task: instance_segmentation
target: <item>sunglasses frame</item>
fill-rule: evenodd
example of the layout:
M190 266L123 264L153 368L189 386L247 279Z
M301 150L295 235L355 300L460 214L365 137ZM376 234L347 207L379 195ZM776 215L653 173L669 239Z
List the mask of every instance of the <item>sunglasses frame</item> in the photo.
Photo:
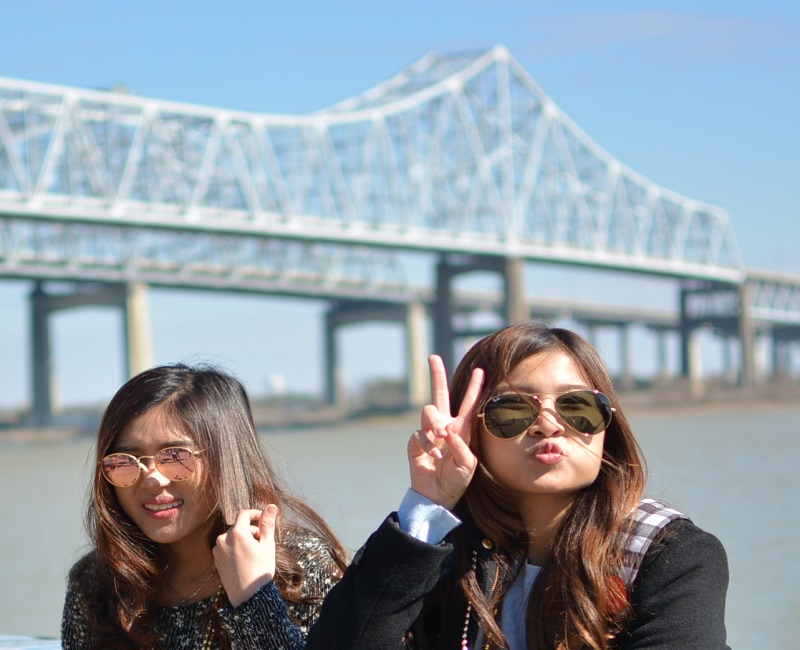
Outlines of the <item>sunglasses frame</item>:
M513 392L493 396L483 405L477 417L483 420L485 429L494 437L501 440L513 440L526 433L538 420L543 410L541 396L537 394L529 395ZM555 398L555 412L560 422L572 430L587 436L594 435L606 430L613 420L613 414L616 410L611 404L610 398L598 389L577 389L558 394ZM493 429L497 427L486 418L486 411L497 399L512 397L520 398L517 404L526 404L533 410L533 403L538 404L538 410L524 429L518 433L511 436L498 435ZM563 415L559 408L559 403L564 397L576 394L592 394L599 403L597 409L600 415L604 415L604 411L607 411L607 418L603 417L604 425L594 431L581 431L570 423L568 418Z
M149 472L150 468L142 462L142 459L153 459L153 468L157 470L166 478L171 482L179 482L185 480L191 477L171 479L162 472L155 457L168 450L175 449L186 451L190 453L193 461L206 450L205 449L195 451L187 447L176 445L171 445L158 450L155 454L138 456L125 452L114 452L106 455L98 462L101 474L106 481L115 487L130 487L136 484L141 477L143 468L145 472ZM133 482L122 485L113 482L109 476L105 473L104 463L108 458L113 456L125 456L135 460L138 471L136 478ZM194 474L195 470L193 467L190 476Z

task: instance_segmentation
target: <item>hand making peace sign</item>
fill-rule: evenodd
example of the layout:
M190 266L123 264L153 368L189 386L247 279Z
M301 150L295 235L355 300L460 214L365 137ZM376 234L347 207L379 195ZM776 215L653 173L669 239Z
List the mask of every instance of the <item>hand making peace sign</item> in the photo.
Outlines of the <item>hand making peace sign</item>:
M412 488L435 503L451 510L464 493L471 480L477 466L477 459L469 448L473 416L483 383L484 374L482 369L474 369L458 413L455 417L451 414L447 377L442 359L437 355L430 355L429 360L433 402L423 408L421 416L421 428L413 433L407 446Z

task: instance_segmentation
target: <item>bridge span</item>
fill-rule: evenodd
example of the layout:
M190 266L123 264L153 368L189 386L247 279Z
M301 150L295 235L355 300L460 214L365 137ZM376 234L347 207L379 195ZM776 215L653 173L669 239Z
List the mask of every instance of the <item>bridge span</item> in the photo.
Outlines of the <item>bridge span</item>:
M757 339L771 340L773 373L786 369L792 345L800 338L800 278L744 269L730 218L724 209L684 197L649 181L605 152L563 113L502 46L485 52L459 56L427 55L387 81L347 101L309 115L256 114L0 78L0 277L35 280L32 296L33 421L47 422L51 414L47 320L53 311L88 304L111 304L125 310L129 374L151 363L147 333L146 286L163 286L286 295L330 301L327 318L326 389L330 401L338 397L335 329L366 319L402 320L408 331L410 401L424 400L424 323L427 316L433 324L433 347L452 368L455 340L479 333L464 314L489 310L506 323L529 317L568 317L588 328L644 322L655 331L678 333L681 375L692 376L694 332L707 327L738 345L738 382L757 382ZM524 285L525 267L534 262L668 278L677 286L674 314L565 301L558 306L527 294ZM487 298L457 290L458 278L477 272L500 276L503 290ZM434 260L434 276L420 286L406 262L408 255L425 255ZM74 282L76 291L54 293L48 282Z

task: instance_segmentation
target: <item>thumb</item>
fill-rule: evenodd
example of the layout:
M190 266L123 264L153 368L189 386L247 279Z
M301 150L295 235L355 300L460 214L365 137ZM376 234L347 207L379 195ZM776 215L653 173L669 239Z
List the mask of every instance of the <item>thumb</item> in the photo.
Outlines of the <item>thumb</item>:
M258 524L259 532L259 539L262 541L274 542L276 522L278 513L278 507L274 504L268 504L263 510L260 515Z

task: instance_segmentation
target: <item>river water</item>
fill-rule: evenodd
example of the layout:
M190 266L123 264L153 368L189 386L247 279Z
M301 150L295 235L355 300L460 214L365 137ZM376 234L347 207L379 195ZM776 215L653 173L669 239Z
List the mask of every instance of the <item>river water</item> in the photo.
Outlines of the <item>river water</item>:
M800 647L800 514L797 465L800 460L800 406L776 405L721 406L678 413L637 413L630 417L648 459L651 476L649 495L663 499L690 515L697 524L719 536L728 551L731 574L727 616L729 643L734 650L788 650ZM0 633L53 636L58 634L66 571L85 548L82 520L89 471L92 440L82 438L31 442L0 441L0 511L4 514L0 547ZM405 416L392 419L366 420L315 429L264 432L263 440L285 480L321 511L351 549L357 548L390 510L395 509L408 483L405 450L406 438L416 426L416 418Z

